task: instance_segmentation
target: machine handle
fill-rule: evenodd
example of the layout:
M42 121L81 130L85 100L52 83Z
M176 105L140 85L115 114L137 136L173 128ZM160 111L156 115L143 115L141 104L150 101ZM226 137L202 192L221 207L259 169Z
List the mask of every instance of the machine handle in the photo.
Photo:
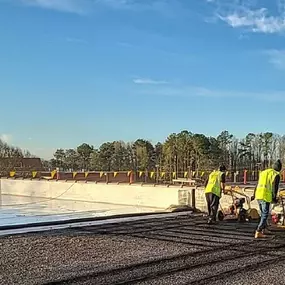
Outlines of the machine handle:
M253 190L255 189L255 185L254 187L245 187L243 188L244 192L245 192L250 189Z

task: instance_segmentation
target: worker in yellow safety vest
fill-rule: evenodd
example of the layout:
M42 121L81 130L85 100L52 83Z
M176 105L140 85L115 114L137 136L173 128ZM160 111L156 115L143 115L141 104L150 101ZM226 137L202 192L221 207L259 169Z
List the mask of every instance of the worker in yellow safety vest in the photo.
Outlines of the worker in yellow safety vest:
M207 203L208 213L208 224L216 223L216 219L220 200L222 192L226 191L225 190L226 174L225 176L226 167L223 165L219 167L219 170L215 170L210 173L209 177L206 181L205 186L205 194Z
M279 188L280 178L280 172L282 168L282 164L280 160L278 160L274 163L273 167L265 170L260 173L258 183L255 189L253 197L250 199L252 200L256 199L258 203L261 215L260 221L255 233L255 238L260 238L265 237L264 232L267 226L267 220L269 215L270 207L270 203L277 203L277 195Z

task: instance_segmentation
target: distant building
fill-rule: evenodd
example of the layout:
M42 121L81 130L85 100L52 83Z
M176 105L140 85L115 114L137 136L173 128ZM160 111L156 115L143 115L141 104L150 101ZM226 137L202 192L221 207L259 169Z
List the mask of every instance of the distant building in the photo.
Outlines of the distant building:
M44 170L44 168L42 162L40 158L27 158L16 157L12 158L0 158L0 170L9 170L7 171L14 170L29 171L29 170L33 171L37 170L38 171Z

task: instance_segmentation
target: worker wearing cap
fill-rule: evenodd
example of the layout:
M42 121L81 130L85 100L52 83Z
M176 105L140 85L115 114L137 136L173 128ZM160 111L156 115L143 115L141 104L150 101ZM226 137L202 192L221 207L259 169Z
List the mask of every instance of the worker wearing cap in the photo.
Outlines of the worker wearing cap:
M220 198L221 198L222 190L224 193L225 189L225 185L226 175L225 176L226 167L223 165L219 167L219 170L215 170L211 172L205 184L205 193L207 204L209 220L208 218L208 224L213 224L211 223L216 222L216 218L218 210Z
M261 213L261 217L260 222L256 230L255 238L260 238L265 237L264 232L266 228L267 224L267 220L269 215L270 207L271 203L277 203L277 195L279 188L280 178L280 172L282 168L282 164L280 160L277 160L274 164L272 168L267 169L261 172L259 178L258 183L255 189L254 194L251 200L256 199L259 205L259 208Z

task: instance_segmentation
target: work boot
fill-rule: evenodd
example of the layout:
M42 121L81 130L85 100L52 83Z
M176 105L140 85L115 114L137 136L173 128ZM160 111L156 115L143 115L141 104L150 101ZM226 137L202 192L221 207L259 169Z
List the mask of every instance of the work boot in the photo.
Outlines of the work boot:
M255 237L256 239L259 238L264 238L267 236L262 232L260 232L256 231L255 233Z

